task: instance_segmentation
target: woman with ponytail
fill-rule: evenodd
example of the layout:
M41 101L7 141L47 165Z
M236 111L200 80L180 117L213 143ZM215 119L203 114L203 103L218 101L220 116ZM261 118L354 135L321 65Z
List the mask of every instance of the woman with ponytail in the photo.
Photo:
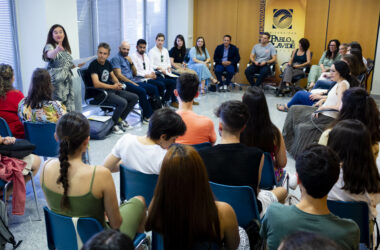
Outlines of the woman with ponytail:
M298 153L302 152L309 144L317 142L321 135L328 125L336 119L341 106L343 93L351 87L355 87L359 85L358 81L350 75L349 65L343 61L336 61L331 67L331 72L332 80L336 82L336 83L330 90L327 95L312 106L298 105L291 106L287 115L283 129L283 135L288 152L295 158L297 157Z
M82 160L82 154L86 151L89 141L89 124L86 118L82 114L75 112L70 112L61 117L57 124L55 136L57 141L59 141L59 159L53 159L46 162L40 180L47 202L51 210L59 214L74 217L91 217L96 219L105 227L109 227L113 229L118 229L133 239L136 232L144 232L144 222L146 207L144 198L139 196L131 199L126 202L119 208L116 194L115 185L110 171L102 166L93 166L85 164Z

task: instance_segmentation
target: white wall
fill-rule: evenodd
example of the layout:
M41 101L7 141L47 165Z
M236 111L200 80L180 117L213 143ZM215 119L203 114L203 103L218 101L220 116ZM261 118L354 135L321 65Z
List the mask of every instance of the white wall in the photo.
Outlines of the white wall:
M375 61L373 77L372 88L371 94L378 95L380 95L380 25L379 27L377 43L377 49L375 57Z
M193 20L194 10L193 6L194 4L193 0L168 0L167 5L168 3L168 49L172 48L176 35L181 34L185 37L186 46L189 48L193 46Z
M35 68L40 67L45 67L46 63L42 59L42 51L46 41L48 30L52 25L57 23L62 25L65 29L68 35L73 57L74 59L79 57L79 44L77 20L76 0L19 0L15 0L17 28L20 54L20 68L24 94L27 94L29 87L31 76Z

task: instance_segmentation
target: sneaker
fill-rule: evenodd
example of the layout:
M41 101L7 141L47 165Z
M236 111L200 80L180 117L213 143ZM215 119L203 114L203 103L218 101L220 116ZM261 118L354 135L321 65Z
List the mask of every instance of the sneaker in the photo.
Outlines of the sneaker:
M229 87L228 89L228 85L224 85L223 87L225 92L230 92Z
M293 191L294 190L296 189L298 184L297 181L297 176L294 174L290 174L289 172L289 189L290 187Z
M124 121L121 121L120 120L119 125L125 132L125 130L133 128L132 126L127 123L129 122L127 122L123 120Z
M193 101L193 105L199 105L199 102Z
M118 126L120 125L114 125L112 129L112 133L117 134L122 134L125 132Z
M144 125L148 125L150 120L150 118L148 118L144 117L142 121L143 126Z
M176 108L180 107L179 106L178 102L171 102L170 106Z

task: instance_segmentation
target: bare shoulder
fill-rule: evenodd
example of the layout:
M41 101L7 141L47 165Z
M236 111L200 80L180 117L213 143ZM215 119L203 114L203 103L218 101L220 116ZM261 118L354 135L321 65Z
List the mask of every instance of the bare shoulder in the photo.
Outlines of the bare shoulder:
M230 216L235 213L232 207L228 203L224 202L216 201L216 206L220 217L226 217Z

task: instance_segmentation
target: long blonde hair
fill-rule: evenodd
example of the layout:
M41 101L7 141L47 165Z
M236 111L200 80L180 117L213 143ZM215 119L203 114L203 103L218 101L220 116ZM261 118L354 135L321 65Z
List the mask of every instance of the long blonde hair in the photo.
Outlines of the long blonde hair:
M12 81L14 73L12 68L10 65L6 64L0 64L0 98L5 98L6 95L8 91L13 90L14 88L12 84L13 83Z

